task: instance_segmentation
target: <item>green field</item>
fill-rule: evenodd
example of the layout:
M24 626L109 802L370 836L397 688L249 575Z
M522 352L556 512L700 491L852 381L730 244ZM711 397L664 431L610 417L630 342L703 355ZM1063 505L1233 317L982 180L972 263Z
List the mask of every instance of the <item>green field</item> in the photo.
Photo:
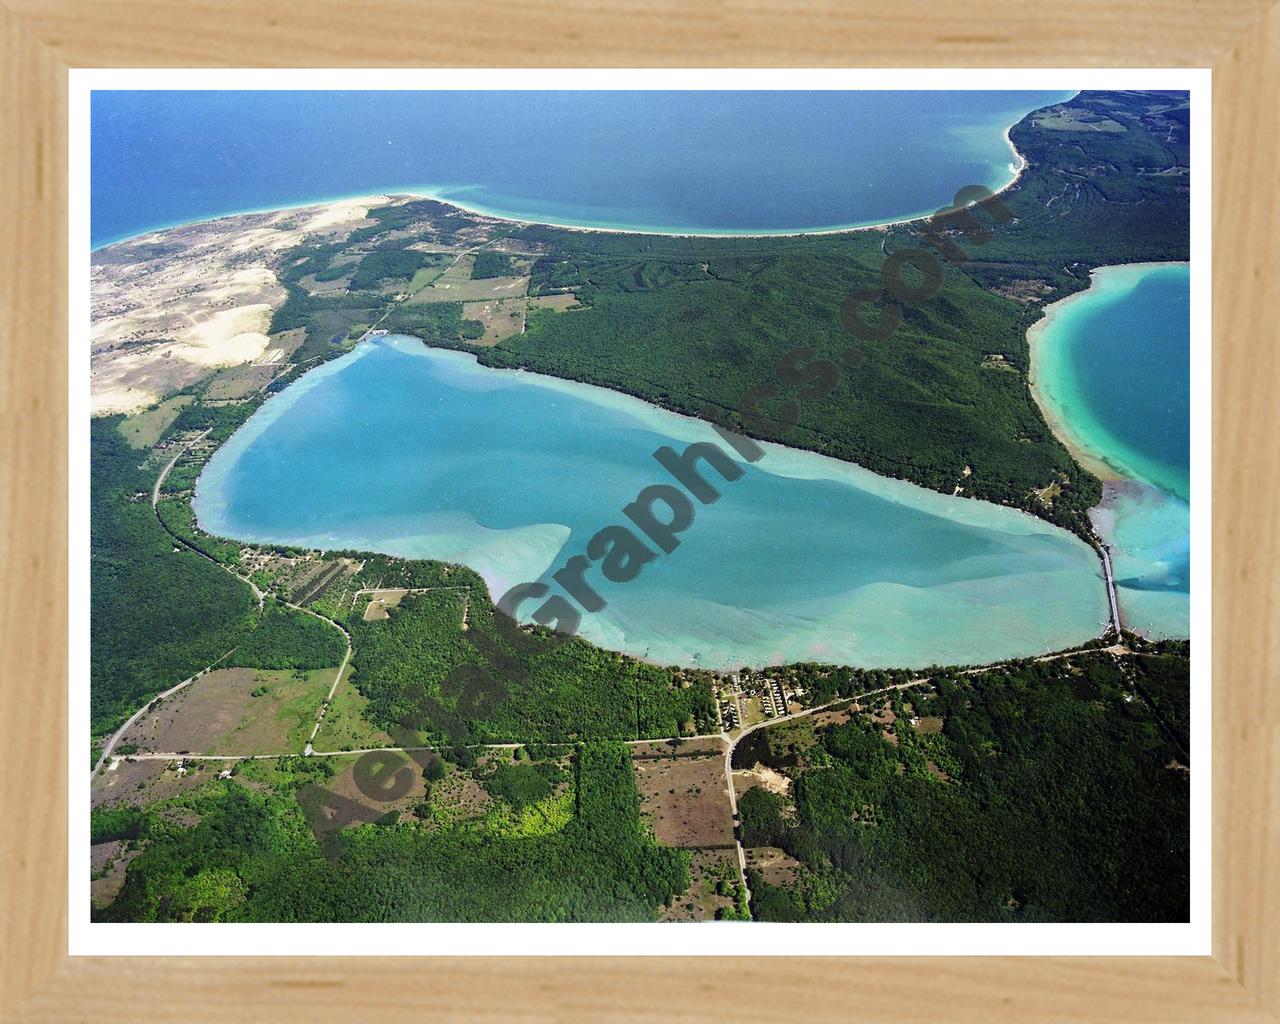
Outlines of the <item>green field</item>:
M157 443L184 407L193 400L193 396L185 394L172 397L145 411L127 416L120 421L118 429L130 446L136 449L150 448Z
M877 232L779 238L684 238L571 231L538 225L505 227L504 236L539 250L527 287L533 297L572 290L580 304L569 317L530 307L525 330L476 352L485 365L524 368L624 391L682 413L719 419L746 433L814 450L948 493L962 485L965 494L1020 507L1088 537L1085 511L1100 499L1099 482L1078 466L1049 430L1027 387L1027 328L1039 315L1039 305L1085 287L1093 266L1137 260L1185 260L1188 252L1187 176L1178 172L1189 160L1185 142L1166 143L1167 125L1186 115L1181 101L1153 94L1085 93L1067 103L1027 116L1010 135L1030 163L1015 188L1001 197L1013 218L978 217L986 237L925 231L922 221ZM381 325L447 347L466 347L476 328L464 322L458 304L525 292L506 255L483 250L468 254L387 316ZM436 244L441 231L484 230L459 211L427 200L374 209L374 223L345 242L294 251L289 275L327 262L347 247L390 246L376 255L378 268L413 264L421 253L395 252L416 234ZM940 291L922 301L904 304L900 325L883 338L851 335L846 299L858 289L878 294L886 262L895 252L922 247L944 255ZM341 299L308 299L293 289L274 329L305 323L372 323L390 307L387 295L358 289ZM868 302L864 317L875 329L879 302ZM906 270L907 286L921 283L916 271Z
M351 669L347 668L321 723L321 727L314 742L315 749L322 751L375 748L395 745L395 740L383 730L376 727L364 716L369 703L350 682Z
M117 417L104 417L91 422L91 721L95 733L106 733L154 695L222 658L249 634L256 623L256 605L249 587L193 552L177 549L146 500L132 500L132 494L149 495L155 471L140 468L141 454L126 443L117 428Z

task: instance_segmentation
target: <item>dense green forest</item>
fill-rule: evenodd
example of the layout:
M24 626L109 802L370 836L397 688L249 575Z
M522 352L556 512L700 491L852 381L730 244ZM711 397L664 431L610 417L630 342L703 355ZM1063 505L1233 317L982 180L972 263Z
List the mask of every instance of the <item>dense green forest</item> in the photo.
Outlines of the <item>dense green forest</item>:
M363 621L363 605L353 610L346 623L354 648L352 682L368 700L368 718L384 729L410 723L422 742L563 742L596 738L664 737L714 729L716 720L709 684L700 681L684 685L673 673L594 646L581 639L518 629L494 608L481 581L476 577L467 588L406 595L386 620ZM458 570L449 577L457 583L468 577Z
M756 872L749 879L754 917L763 920L894 921L1186 921L1189 907L1188 749L1183 709L1190 681L1187 654L1117 660L1102 652L942 679L935 687L901 691L885 701L897 719L886 727L861 716L819 730L812 748L796 742L756 745L751 756L794 776L794 805L763 788L751 788L739 801L741 837L746 846L780 846L802 862L801 874L793 885L771 884ZM940 731L917 730L911 720L940 722ZM1153 706L1141 694L1158 690L1164 699Z
M1030 165L1014 189L1004 197L1016 220L994 228L991 239L962 266L966 274L993 286L1032 281L1049 284L1053 300L1088 285L1088 272L1095 266L1144 261L1183 261L1189 259L1189 102L1185 93L1083 92L1066 104L1023 119L1011 129L1010 138Z
M413 277L417 270L429 264L431 257L427 254L412 250L381 250L370 253L362 258L353 276L349 287L355 290L373 288L388 280L407 280Z
M96 735L110 730L152 696L172 686L214 662L249 635L257 620L252 590L195 553L179 548L157 520L150 503L151 487L159 467L141 468L146 454L128 446L117 430L120 417L102 417L91 420L91 724Z
M347 650L343 635L329 623L316 616L283 605L269 597L265 606L264 614L252 631L223 664L228 667L249 667L267 669L287 669L306 670L339 666Z
M1028 164L1018 183L999 197L1009 216L976 215L968 230L960 219L931 227L922 220L879 232L781 238L699 238L569 231L541 225L506 225L499 233L542 251L533 268L531 294L572 290L582 306L570 316L532 308L524 331L476 354L485 364L530 369L625 391L684 413L719 419L749 434L811 449L948 492L960 484L966 494L1023 507L1080 533L1089 532L1081 513L1099 500L1099 482L1077 466L1047 428L1025 382L1030 362L1024 333L1043 303L1086 286L1090 268L1106 263L1188 258L1189 222L1185 97L1152 93L1082 93L1069 102L1027 115L1010 133ZM406 247L419 239L446 246L485 226L472 215L432 200L419 200L373 209L370 224L343 241L292 250L278 272L289 297L273 318L272 331L306 327L305 361L346 340L349 328L386 318L381 325L443 346L463 348L476 331L457 303L397 304L376 289L390 279L407 278L433 257ZM939 257L943 275L937 295L902 305L901 323L884 337L854 337L847 300L857 290L869 296L859 314L875 328L884 300L882 270L896 253L923 248ZM335 256L360 259L347 293L337 297L312 296L298 283L308 275L329 276ZM512 273L510 256L486 250L475 254L474 278ZM1056 481L1062 489L1049 503L1032 494ZM920 274L905 270L905 286L920 284Z
M391 331L415 336L431 344L444 344L461 342L463 335L464 324L461 303L410 304L404 303L394 307L380 326Z
M519 366L613 387L693 415L720 414L745 432L809 448L948 492L959 482L968 494L1025 507L1083 532L1078 513L1099 500L1098 482L1077 468L1048 430L1027 389L1026 327L1039 313L991 289L1020 282L1040 297L1056 297L1084 286L1090 267L1105 263L1188 258L1187 133L1164 143L1169 118L1185 117L1185 100L1145 94L1085 93L1041 119L1029 114L1011 136L1030 163L1017 186L1003 197L1014 217L1005 224L977 214L990 235L981 247L952 229L943 233L968 258L945 270L940 292L917 305L903 304L903 322L887 339L854 339L841 319L842 304L853 289L880 290L879 274L891 253L924 245L920 223L895 230L886 238L874 232L791 240L607 238L533 227L515 236L542 242L550 250L535 265L534 289L571 287L589 308L564 317L544 311L531 316L528 330L479 355L485 363ZM823 357L843 369L829 395L811 399L805 391L818 386L808 367ZM763 418L744 416L743 395L762 384L779 392L760 403ZM1056 478L1067 485L1049 510L1030 495ZM778 371L785 352L802 348L801 365ZM1075 121L1106 118L1105 130Z
M573 766L574 810L567 826L550 834L515 838L462 828L431 830L415 822L359 825L342 831L327 858L309 830L298 797L312 779L324 782L322 765L296 758L296 773L271 788L212 779L195 792L142 813L125 809L95 812L94 836L133 839L144 847L129 865L123 888L110 905L93 912L100 921L320 921L646 921L688 885L687 854L655 844L642 830L629 750L620 744L587 744L576 753ZM180 808L195 825L180 824L170 810Z
M514 268L511 260L508 255L487 250L476 253L471 275L472 279L488 279L512 275Z
M784 255L740 265L733 275L696 255L683 264L665 263L691 272L708 262L702 281L679 276L653 288L634 287L644 277L642 265L623 268L636 278L612 288L582 289L590 307L565 316L542 310L530 317L527 331L482 354L486 363L525 367L627 391L691 415L712 416L750 434L817 451L948 492L958 484L984 498L1027 505L1032 490L1055 480L1077 480L1070 457L1048 430L1020 374L991 369L983 359L996 353L1013 365L1027 365L1021 308L954 273L933 302L907 310L901 332L881 341L852 339L839 320L841 305L852 288L874 287L882 258L874 241L826 245L806 255ZM594 261L579 258L580 280L602 278ZM811 389L829 386L815 376L829 366L835 377L830 393L819 397ZM743 397L762 385L778 392L745 404ZM1077 507L1091 505L1098 495L1093 487L1078 495ZM846 366L845 353L856 352L857 368Z
M585 642L523 631L497 612L479 575L463 567L350 552L365 564L358 585L451 588L407 596L385 621L363 621L363 604L350 609L346 625L353 642L353 681L368 700L367 716L382 728L412 727L423 741L455 743L660 737L715 729L716 715L708 681L694 681ZM312 669L339 665L347 647L341 632L319 618L269 600L260 619L250 589L196 553L181 548L158 521L148 501L155 471L138 468L146 455L129 447L118 433L119 417L94 420L93 700L95 733L105 732L154 695L211 664L269 669ZM202 533L194 523L188 495L162 498L157 510L168 529L207 556L239 570L239 545ZM168 431L212 429L211 437L225 440L247 416L244 406L206 406L196 401ZM165 486L192 487L198 467L184 462L172 470Z
M550 795L553 787L560 779L562 772L553 762L545 761L539 763L500 765L491 775L484 779L485 788L490 794L505 800L517 809L532 805Z
M342 294L330 296L313 296L301 282L310 275L323 275L334 269L331 264L335 256L350 252L357 231L346 243L308 244L290 250L276 273L286 292L286 301L274 311L269 328L272 334L301 328L305 330L305 341L293 356L301 368L339 353L354 324L371 324L381 317L393 300L373 288L391 271L406 269L410 275L425 262L422 254L410 252L372 253L362 258L348 290ZM364 260L372 261L368 270L364 270Z

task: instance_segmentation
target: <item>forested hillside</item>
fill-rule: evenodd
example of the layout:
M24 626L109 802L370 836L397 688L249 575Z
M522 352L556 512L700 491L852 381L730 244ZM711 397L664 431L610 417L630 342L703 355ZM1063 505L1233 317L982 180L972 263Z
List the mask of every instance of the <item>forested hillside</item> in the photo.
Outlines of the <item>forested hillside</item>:
M141 469L145 454L128 446L116 429L121 417L104 417L91 422L91 690L92 722L95 732L104 732L127 717L151 696L170 687L222 657L251 632L256 622L254 597L247 586L193 552L179 549L157 520L150 503L151 488L160 467L154 463Z
M1017 219L994 230L991 240L964 265L965 272L982 283L1019 287L1034 295L1042 284L1053 290L1039 293L1050 301L1087 286L1089 270L1100 265L1152 261L1182 261L1190 259L1190 164L1189 146L1190 106L1186 94L1119 92L1083 92L1068 103L1031 114L1013 127L1009 136L1030 165L1018 183L1004 198Z
M1014 666L900 692L845 722L753 745L749 760L759 759L792 777L791 799L754 787L739 801L742 839L747 847L781 847L800 862L795 882L780 885L755 872L750 878L753 917L763 920L893 921L1186 921L1189 907L1189 741L1185 726L1190 667L1184 644L1174 652L1118 661L1105 652Z
M1096 264L1188 258L1188 111L1184 98L1151 93L1092 93L1027 116L1010 135L1030 163L981 243L953 232L928 240L918 224L821 236L700 238L576 231L498 221L429 200L398 201L370 211L366 227L279 253L276 271L288 297L272 316L273 341L292 331L280 361L223 369L181 392L186 403L146 450L129 447L114 416L91 422L92 730L99 740L151 699L209 665L235 670L203 677L155 714L155 729L186 737L152 760L124 741L94 781L93 841L117 887L94 911L107 921L650 921L697 877L698 855L725 852L738 885L733 843L687 852L656 843L653 818L640 814L631 753L622 740L670 739L648 762L699 756L722 766L718 735L764 698L735 693L743 679L778 681L782 707L823 709L757 730L736 746L734 767L770 783L737 789L739 838L771 862L750 861L751 914L759 920L1182 921L1188 908L1189 647L1121 636L1118 647L975 672L939 668L923 686L906 670L794 664L727 675L664 668L507 620L474 570L438 562L250 544L204 534L191 513L191 491L208 458L266 399L379 327L474 353L481 362L587 381L936 489L1016 505L1084 535L1101 487L1051 434L1029 392L1026 330L1047 302L1084 287ZM880 294L886 260L910 247L949 252L936 294L902 305L902 322L879 338L849 332L848 296ZM372 800L374 811L319 842L310 798L340 792L359 803L359 751L400 760L430 745L403 800ZM273 726L225 755L173 726L192 690L205 701L194 720ZM697 785L654 788L732 830L729 792ZM152 488L180 438L185 447L153 509Z
M422 742L569 742L583 739L665 737L715 729L716 717L709 686L705 682L686 685L671 672L594 646L581 639L526 634L501 621L478 577L469 589L451 589L406 596L383 620L363 621L361 604L346 621L355 649L353 683L370 702L366 713L371 721L385 729L411 723ZM467 629L462 628L465 605Z
M1027 363L1022 308L952 271L935 300L906 310L902 328L884 340L857 340L841 324L840 307L852 289L876 288L882 257L877 236L861 235L845 240L817 240L802 252L767 253L771 240L756 241L765 253L719 258L705 247L687 257L629 261L576 254L570 262L551 255L539 261L534 283L571 284L589 308L563 313L540 311L531 316L526 332L481 355L485 363L525 367L623 390L687 414L718 417L751 434L817 451L950 493L959 484L979 496L1015 504L1029 503L1031 489L1076 476L1070 457L1046 427L1020 375L983 365L992 354L1018 367ZM829 396L806 397L815 383L807 369L820 359L842 370ZM801 349L790 383L780 379L778 364L793 350ZM756 398L753 409L743 398L760 386L777 391ZM858 354L852 367L845 354Z
M589 744L574 756L572 814L562 827L515 836L496 834L482 824L438 828L414 820L357 826L342 831L327 858L308 829L296 792L329 776L322 761L286 760L255 784L210 779L200 790L142 811L106 810L94 814L98 839L132 836L144 849L130 864L125 885L110 905L94 912L99 921L194 921L347 922L370 921L646 921L689 884L685 853L657 845L642 832L629 751L620 744Z

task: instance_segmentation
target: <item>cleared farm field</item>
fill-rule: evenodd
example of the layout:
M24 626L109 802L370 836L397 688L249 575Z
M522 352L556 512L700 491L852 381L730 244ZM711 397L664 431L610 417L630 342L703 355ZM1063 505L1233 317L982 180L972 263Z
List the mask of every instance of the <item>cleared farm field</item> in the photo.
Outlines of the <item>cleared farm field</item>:
M446 268L442 266L427 266L416 271L406 290L411 294L429 286L441 276Z
M192 395L179 395L165 401L153 408L127 417L120 423L118 429L129 445L136 449L148 448L157 443L165 431L176 418L183 408L194 400Z
M313 743L315 750L328 752L353 749L361 749L396 746L396 741L387 733L368 722L363 715L363 711L368 702L349 681L352 669L348 667L322 719L320 729Z
M171 766L173 762L158 760L132 760L126 759L116 761L94 774L90 789L92 807L132 804L167 799L188 791L208 777L197 773L185 773L180 777Z
M252 395L271 382L280 368L270 365L247 364L220 370L207 388L204 396L207 401L220 401L240 399Z
M578 307L579 303L576 294L569 292L530 297L529 304L531 308L543 308L558 311L564 311Z
M344 294L350 285L354 267L351 267L352 273L328 280L321 280L312 275L305 276L299 280L298 284L313 296L321 297Z
M635 757L633 761L637 788L640 794L642 814L649 822L659 843L678 847L720 847L734 844L733 819L727 792L723 757L716 753L710 755L661 758Z
M506 338L523 332L525 317L525 303L521 298L469 302L463 303L463 319L478 321L484 325L485 331L481 338L472 340L474 344L491 346Z
M523 297L527 291L530 279L526 276L520 277L473 280L456 277L451 273L442 276L429 287L424 288L407 300L411 304L419 304L439 302L463 302Z
M306 340L306 328L295 328L280 332L271 336L267 347L264 351L254 362L260 365L283 365Z
M309 671L263 670L244 668L214 670L147 712L122 738L119 747L145 753L207 754L237 756L301 752L336 671L337 667Z
M661 921L700 921L715 920L720 914L732 909L735 900L727 892L727 884L738 880L739 874L736 849L695 849L689 851L690 884L688 889L674 899L661 915Z
M363 616L364 621L372 621L388 619L390 617L387 609L397 607L401 601L410 591L406 589L389 589L377 590L370 592Z
M771 885L789 885L795 882L801 866L799 861L778 847L755 847L746 850L745 855L748 869L756 871Z

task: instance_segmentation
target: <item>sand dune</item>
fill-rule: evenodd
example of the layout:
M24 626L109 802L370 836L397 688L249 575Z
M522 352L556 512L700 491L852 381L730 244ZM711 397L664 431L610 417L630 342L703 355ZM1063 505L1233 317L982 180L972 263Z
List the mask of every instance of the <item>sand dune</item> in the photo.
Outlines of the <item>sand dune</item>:
M388 196L373 196L287 210L239 215L158 231L109 246L93 253L91 273L91 407L94 415L145 408L171 391L199 380L214 368L250 362L264 355L271 314L287 297L274 272L282 253L307 239L340 238L366 223L369 206L388 202Z

